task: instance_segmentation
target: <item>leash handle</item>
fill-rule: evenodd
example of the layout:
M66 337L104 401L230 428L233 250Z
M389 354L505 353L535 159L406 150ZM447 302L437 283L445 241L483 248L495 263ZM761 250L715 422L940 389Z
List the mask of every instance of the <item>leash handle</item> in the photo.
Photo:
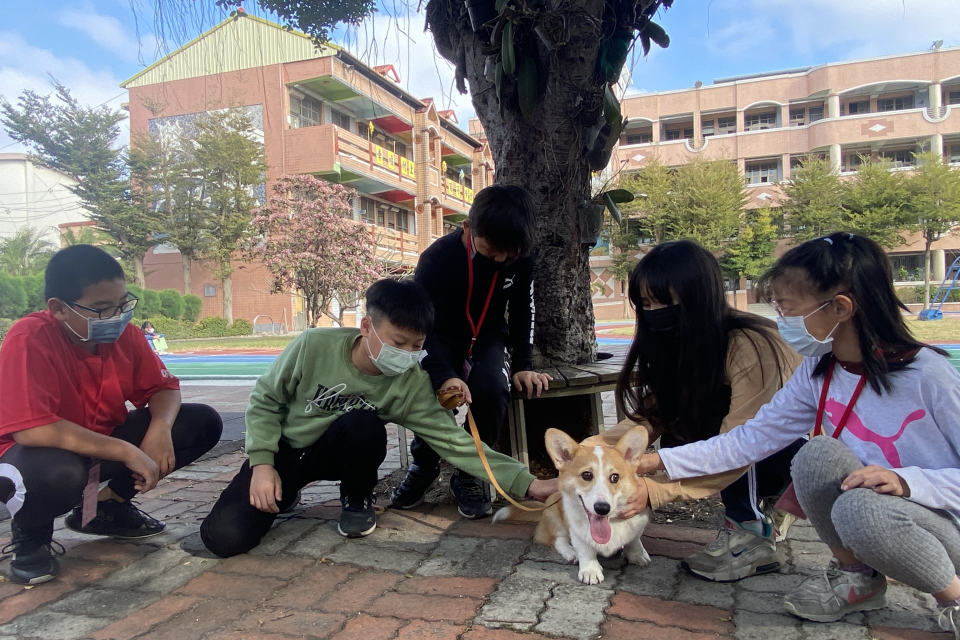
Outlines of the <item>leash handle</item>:
M502 489L495 477L490 466L472 413L468 406L467 411L467 420L474 443L481 462L490 481L500 495L513 506L524 511L531 512L543 511L559 502L559 498L553 502L540 507L530 507L517 502ZM463 394L456 388L442 390L438 392L438 399L443 407L450 410L463 405Z

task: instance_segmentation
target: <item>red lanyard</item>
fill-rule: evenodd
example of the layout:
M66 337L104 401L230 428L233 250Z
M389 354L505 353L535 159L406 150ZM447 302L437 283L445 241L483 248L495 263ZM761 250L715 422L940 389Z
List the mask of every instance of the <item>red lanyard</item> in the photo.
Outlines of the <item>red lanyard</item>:
M472 257L473 252L471 235L467 233L468 285L466 303L466 315L472 334L471 343L467 354L472 357L472 351L486 316L497 283L498 273L494 273L486 299L478 322L475 324L470 311L474 280Z
M815 427L820 429L821 434L825 434L823 427L823 421L828 391L836 362L836 360L832 358L824 377L824 381L819 402ZM859 397L866 383L866 376L861 376L846 408L833 434L833 438L839 438L848 420L853 408Z

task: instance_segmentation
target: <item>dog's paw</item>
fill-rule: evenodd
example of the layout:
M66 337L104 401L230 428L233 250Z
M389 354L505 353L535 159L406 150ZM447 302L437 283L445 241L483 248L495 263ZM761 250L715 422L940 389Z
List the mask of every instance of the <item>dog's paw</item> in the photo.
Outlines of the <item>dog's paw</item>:
M646 566L650 564L651 558L643 547L639 545L639 548L629 548L625 549L624 554L630 564L641 566Z
M585 565L581 565L578 575L578 579L584 584L593 585L601 583L604 579L603 571L601 565L595 559Z

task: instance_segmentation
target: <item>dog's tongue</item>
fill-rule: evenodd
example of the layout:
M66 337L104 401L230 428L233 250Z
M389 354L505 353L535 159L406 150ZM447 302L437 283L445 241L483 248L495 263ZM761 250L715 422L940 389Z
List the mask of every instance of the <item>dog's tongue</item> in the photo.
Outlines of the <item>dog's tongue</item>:
M587 515L589 520L591 536L597 544L606 544L611 539L611 527L608 518L595 515L588 511Z

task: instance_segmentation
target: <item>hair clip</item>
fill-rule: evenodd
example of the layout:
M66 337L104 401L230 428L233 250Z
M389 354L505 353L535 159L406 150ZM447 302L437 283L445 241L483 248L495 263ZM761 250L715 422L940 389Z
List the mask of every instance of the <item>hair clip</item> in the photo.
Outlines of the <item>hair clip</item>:
M832 239L828 237L825 237L821 239L831 245L833 245L834 244Z

